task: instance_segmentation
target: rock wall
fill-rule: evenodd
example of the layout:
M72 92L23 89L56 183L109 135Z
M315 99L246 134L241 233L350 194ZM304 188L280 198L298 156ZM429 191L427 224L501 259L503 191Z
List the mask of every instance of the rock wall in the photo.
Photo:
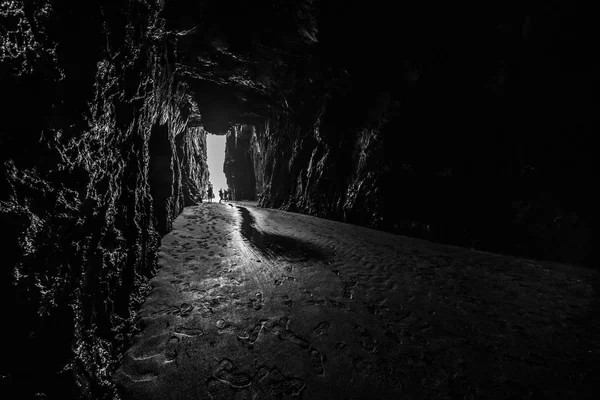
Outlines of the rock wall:
M177 141L178 157L181 161L182 171L182 182L184 206L191 206L201 202L204 194L203 189L209 180L209 173L207 165L207 149L206 138L207 132L201 127L188 127L186 134L177 137Z
M430 12L417 5L408 6L401 15L386 7L338 6L333 1L319 7L318 61L288 100L292 113L270 116L270 131L257 129L264 162L264 187L261 205L292 210L478 249L591 265L590 222L592 167L592 133L599 124L587 84L595 80L592 66L598 66L585 49L591 47L589 14L578 3L558 2L544 6L506 4L501 11L482 5L470 11L451 8ZM469 17L477 10L479 18Z
M260 130L268 130L268 125L262 124L257 127L252 125L252 134L249 145L249 150L252 163L252 169L254 173L255 189L257 199L261 199L264 186L264 157L259 140Z
M257 127L253 125L237 125L227 132L226 137L225 159L223 169L226 176L228 186L232 192L234 200L256 200L262 191L263 187L263 173L262 156L259 144L257 138Z
M109 375L135 330L135 311L149 289L148 280L154 272L160 235L166 233L183 206L194 202L207 177L205 132L193 123L197 109L186 85L175 78L176 36L166 31L161 17L162 2L13 1L0 3L0 72L5 100L0 145L0 223L3 233L0 287L3 324L2 342L10 348L0 360L0 397L17 392L20 398L117 398Z

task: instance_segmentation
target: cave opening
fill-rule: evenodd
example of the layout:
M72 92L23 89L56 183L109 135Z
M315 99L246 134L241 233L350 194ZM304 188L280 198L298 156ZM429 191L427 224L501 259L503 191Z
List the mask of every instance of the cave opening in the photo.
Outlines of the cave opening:
M213 186L215 197L218 198L219 189L225 190L229 189L227 179L224 173L225 151L226 139L226 135L218 135L207 133L207 162L209 173L209 181Z

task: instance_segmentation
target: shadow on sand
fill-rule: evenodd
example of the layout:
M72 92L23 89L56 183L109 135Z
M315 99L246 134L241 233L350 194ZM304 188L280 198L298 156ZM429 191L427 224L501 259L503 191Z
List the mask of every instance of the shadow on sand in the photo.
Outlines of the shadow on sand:
M256 220L247 208L241 207L237 207L242 217L242 222L240 230L242 235L252 246L258 250L267 258L271 259L279 256L306 259L315 259L320 261L324 261L330 258L330 254L315 244L292 237L263 232L256 227Z

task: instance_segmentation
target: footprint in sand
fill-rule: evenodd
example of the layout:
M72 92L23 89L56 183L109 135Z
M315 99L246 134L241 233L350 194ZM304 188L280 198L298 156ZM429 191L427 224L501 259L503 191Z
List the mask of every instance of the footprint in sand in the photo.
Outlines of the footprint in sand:
M211 399L212 400L226 400L234 398L234 390L227 384L215 378L210 377L206 382L207 390Z
M237 329L236 332L238 340L244 344L247 348L252 349L254 344L258 339L259 336L265 325L265 321L261 321L253 326L251 329L247 330L241 329Z
M232 361L228 359L223 359L219 364L213 376L219 380L219 381L227 384L235 389L240 389L245 388L250 386L252 382L252 378L248 375L243 373L235 373L234 366Z
M199 328L193 326L189 326L183 325L184 326L179 326L175 328L174 332L181 335L190 337L203 336L204 334L203 330Z
M288 329L289 327L290 320L289 319L287 316L284 316L280 318L278 322L278 325L284 329Z
M344 308L345 306L345 304L339 302L332 299L327 299L329 302L331 306L338 308Z
M311 360L311 364L314 371L317 375L323 375L325 374L324 365L326 358L325 354L322 353L316 349L312 348L313 349L309 349L309 353Z
M257 311L262 309L263 305L263 296L261 292L257 292L254 299L252 299L252 298L248 300L248 306L253 308L253 309Z
M131 348L128 353L134 361L142 361L150 359L155 357L159 355L161 351L159 349L163 348L169 340L171 336L168 332L163 332L146 338L137 345Z
M381 302L377 303L373 303L365 302L364 304L367 310L371 313L376 316L380 316L384 311L388 310L387 308L383 306Z
M334 346L337 350L345 354L349 354L349 349L348 345L342 342L337 342Z
M302 391L306 386L303 380L299 378L291 378L283 375L279 369L275 368L269 370L265 367L261 367L257 373L255 378L259 383L261 391L262 391L278 398L284 396L300 396Z
M287 329L286 329L279 331L278 337L282 340L289 341L293 343L298 345L303 348L309 348L310 346L308 342L295 334L291 331Z
M150 312L151 317L152 316L171 315L175 315L179 313L180 313L180 308L177 306L162 304Z
M331 323L328 321L322 321L324 322L320 322L317 327L313 330L313 333L316 335L326 335L331 326Z
M186 303L182 303L179 309L179 312L180 316L185 318L186 317L193 311L194 307L193 305Z
M357 285L357 281L351 280L349 281L344 283L342 296L351 300L354 299L355 291L355 289L354 289Z
M232 325L228 322L222 319L220 319L216 321L215 325L216 325L218 329L218 333L223 333L228 330L231 326Z
M167 361L171 361L177 358L180 340L177 336L172 336L169 340L166 345L165 353L165 357Z
M311 299L305 301L305 304L310 305L325 306L326 304L326 300L324 299Z
M241 281L233 277L229 277L229 284L235 286L240 286L244 280ZM225 271L225 273L229 273L232 271L228 270L230 271Z
M352 363L353 365L355 370L364 375L370 375L373 367L372 363L363 359L355 354L351 354L352 359Z
M374 353L377 352L377 341L362 325L356 324L353 329L355 336L354 342L358 344L366 351L370 353Z
M288 295L284 295L280 298L282 298L282 303L288 307L292 307L293 306L293 302L289 297Z

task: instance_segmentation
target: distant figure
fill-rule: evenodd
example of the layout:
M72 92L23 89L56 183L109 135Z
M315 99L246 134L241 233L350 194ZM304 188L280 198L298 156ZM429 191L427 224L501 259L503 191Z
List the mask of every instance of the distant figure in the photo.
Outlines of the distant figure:
M219 191L219 195L220 199L219 202L220 204L223 200L223 192L222 187Z
M209 202L212 202L212 198L214 198L214 196L212 184L209 183L208 190L207 189L208 198Z
M228 196L229 196L229 192L226 188L226 190L224 190L224 198L226 201L230 200Z

